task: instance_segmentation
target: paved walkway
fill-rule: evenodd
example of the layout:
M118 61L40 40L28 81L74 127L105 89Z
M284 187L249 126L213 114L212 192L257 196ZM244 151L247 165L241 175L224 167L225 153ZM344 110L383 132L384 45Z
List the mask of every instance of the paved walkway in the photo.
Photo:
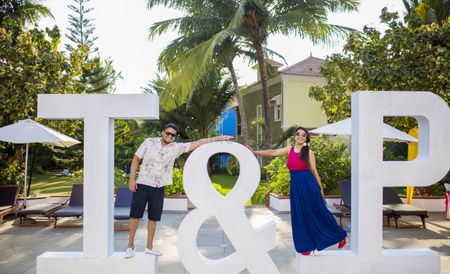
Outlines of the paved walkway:
M0 274L36 273L36 257L46 251L82 251L82 228L61 228L53 229L52 226L46 227L16 227L12 226L13 221L10 217L0 228ZM444 214L430 214L427 224L427 230L416 228L404 228L398 230L394 228L384 228L384 248L430 248L438 252L441 256L441 274L450 274L450 220L445 220ZM295 273L295 253L292 240L289 214L276 214L265 208L247 208L246 212L252 224L255 225L271 218L277 222L277 239L276 248L269 252L275 262L281 273ZM185 214L164 214L161 222L158 227L156 236L155 247L165 254L159 258L160 274L183 274L187 272L180 262L176 247L177 237L177 229ZM203 224L199 233L197 242L202 254L210 258L221 258L233 252L233 247L216 221L212 218ZM143 251L146 241L146 222L141 221L137 235L136 244L139 251ZM127 247L127 231L115 232L115 251L122 251ZM420 218L402 218L402 224L420 224ZM347 250L351 243L346 246ZM241 273L248 273L246 270ZM330 248L336 249L336 246Z

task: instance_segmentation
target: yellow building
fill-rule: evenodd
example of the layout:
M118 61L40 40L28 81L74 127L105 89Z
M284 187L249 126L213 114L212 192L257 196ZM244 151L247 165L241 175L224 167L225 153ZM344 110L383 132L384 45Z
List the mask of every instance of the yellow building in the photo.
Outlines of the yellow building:
M324 60L310 56L304 60L280 70L271 76L268 81L269 88L270 108L270 113L273 124L273 138L275 143L284 130L294 125L299 125L309 129L316 128L327 124L326 116L320 108L320 103L312 99L308 96L309 88L316 85L323 85L326 81L324 77L320 75L320 67L324 62ZM249 123L263 117L262 109L263 105L261 81L255 83L242 89L244 106ZM263 141L263 130L261 126L250 128L250 138L260 143Z

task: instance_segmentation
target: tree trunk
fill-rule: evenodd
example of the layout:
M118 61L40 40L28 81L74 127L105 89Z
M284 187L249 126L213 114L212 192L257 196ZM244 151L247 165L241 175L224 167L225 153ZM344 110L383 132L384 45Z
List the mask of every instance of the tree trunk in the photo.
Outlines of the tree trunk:
M272 122L270 118L269 104L269 100L268 77L267 70L265 61L263 45L263 39L258 39L253 42L253 44L256 50L257 57L262 88L263 102L263 109L265 125L264 133L265 137L264 140L264 144L266 149L272 149Z
M235 71L232 62L228 62L227 67L231 75L233 84L235 89L235 94L238 102L240 119L241 121L241 130L243 138L244 145L249 145L249 137L248 124L245 112L243 101L243 99L237 79Z

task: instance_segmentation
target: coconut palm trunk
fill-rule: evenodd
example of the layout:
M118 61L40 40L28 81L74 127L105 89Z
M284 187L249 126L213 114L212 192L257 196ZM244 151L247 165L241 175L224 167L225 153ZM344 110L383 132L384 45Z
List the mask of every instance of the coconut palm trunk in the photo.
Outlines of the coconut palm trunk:
M263 100L263 110L265 126L264 133L265 138L264 139L264 145L266 149L272 149L272 122L270 118L269 100L268 77L266 64L264 56L265 56L264 52L263 45L265 39L265 35L262 29L258 38L253 41L254 46L256 51L259 70L261 80Z
M232 62L230 62L226 65L230 73L234 87L235 91L235 93L238 103L239 114L241 122L241 131L243 138L244 145L249 145L249 135L247 118L245 112L244 106L243 99L237 79L237 77Z

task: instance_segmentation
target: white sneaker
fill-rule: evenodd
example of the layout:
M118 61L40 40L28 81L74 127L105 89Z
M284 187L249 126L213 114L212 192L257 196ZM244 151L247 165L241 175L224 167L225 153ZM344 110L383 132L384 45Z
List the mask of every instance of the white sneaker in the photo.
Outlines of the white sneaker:
M163 253L157 251L153 249L154 250L147 248L146 247L145 252L146 254L150 254L156 256L161 256Z
M124 258L128 259L129 258L133 257L135 254L135 248L127 248L124 255Z

